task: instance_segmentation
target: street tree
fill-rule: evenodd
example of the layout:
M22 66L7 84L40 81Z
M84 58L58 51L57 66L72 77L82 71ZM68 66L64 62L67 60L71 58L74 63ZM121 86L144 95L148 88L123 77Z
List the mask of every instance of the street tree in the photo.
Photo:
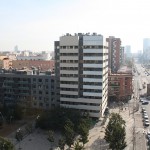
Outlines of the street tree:
M21 140L22 142L23 137L23 133L21 129L19 128L16 133L15 137L16 139L19 143L19 149L21 149L20 144Z
M120 115L116 113L112 113L110 117L110 119L105 131L105 137L104 137L107 142L109 143L109 147L113 150L123 150L127 145L125 139L126 134L125 129L125 122Z
M73 144L75 136L74 127L74 125L70 119L66 120L64 127L64 134L66 139L66 143L70 148L72 144Z
M58 142L58 145L61 150L64 150L65 142L66 142L64 138L60 138Z
M54 141L54 132L51 130L49 130L48 133L48 138L47 138L51 145L50 150L52 150L52 144Z
M79 141L83 142L83 145L88 142L89 128L87 121L85 119L81 119L78 127L78 133L80 134L81 138L81 140Z
M84 150L84 145L81 145L78 140L74 145L74 150Z
M8 140L2 137L0 137L0 150L14 150L14 145Z

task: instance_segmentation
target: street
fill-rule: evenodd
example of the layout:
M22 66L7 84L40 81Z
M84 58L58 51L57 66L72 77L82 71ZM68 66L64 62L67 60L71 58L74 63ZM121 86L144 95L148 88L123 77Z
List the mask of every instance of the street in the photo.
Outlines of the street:
M136 138L136 141L135 139L137 146L138 144L138 149L142 149L140 148L144 147L140 145L146 145L146 147L148 147L146 134L149 129L150 131L150 127L145 127L143 123L143 121L144 121L142 116L141 109L143 106L146 110L147 114L150 120L150 111L149 106L150 108L150 101L147 100L145 100L149 102L149 104L145 105L142 104L142 102L139 102L140 98L140 94L141 96L143 95L145 99L147 91L147 84L150 83L150 77L146 71L145 67L143 65L139 64L136 63L135 66L136 70L137 70L134 77L134 94L136 98L137 96L137 100L139 104L139 109L140 115L139 113L140 118L139 116L139 120L140 121L136 122L136 127L135 131L136 130L138 134L135 134ZM146 139L144 141L146 142L142 143L141 142L141 138L142 138ZM138 123L140 124L137 124ZM140 127L137 127L138 126Z

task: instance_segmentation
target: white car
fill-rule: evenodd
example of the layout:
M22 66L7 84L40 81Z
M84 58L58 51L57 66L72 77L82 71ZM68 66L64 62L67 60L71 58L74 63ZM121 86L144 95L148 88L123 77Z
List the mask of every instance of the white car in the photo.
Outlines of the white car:
M144 122L144 124L145 126L149 126L150 124L149 122Z
M147 133L147 137L149 141L150 138L150 131L148 130Z
M149 120L147 119L143 120L146 122L149 122Z
M144 115L144 119L148 119L148 115Z

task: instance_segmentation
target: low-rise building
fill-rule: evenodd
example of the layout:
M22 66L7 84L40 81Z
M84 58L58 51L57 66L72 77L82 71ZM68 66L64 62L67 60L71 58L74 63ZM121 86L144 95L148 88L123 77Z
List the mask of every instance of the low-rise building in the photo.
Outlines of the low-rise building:
M108 92L109 100L113 100L122 101L130 100L133 92L132 85L132 78L133 76L131 71L130 73L130 69L122 69L121 71L121 69L115 74L109 73L108 80Z
M54 94L54 75L52 75L50 71L46 72L40 72L37 70L30 70L26 69L22 70L6 70L2 69L1 71L0 69L0 100L1 104L5 104L10 105L17 103L21 103L25 104L26 102L30 102L30 104L32 107L44 109L48 109L52 107L55 107Z

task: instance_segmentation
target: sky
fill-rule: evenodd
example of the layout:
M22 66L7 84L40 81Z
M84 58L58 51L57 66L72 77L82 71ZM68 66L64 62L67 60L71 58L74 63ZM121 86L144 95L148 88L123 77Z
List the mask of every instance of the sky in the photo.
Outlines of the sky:
M0 0L0 51L10 51L14 50L15 45L18 45L19 50L47 51L54 51L54 41L59 40L59 37L67 33L73 34L76 33L85 33L89 32L91 33L95 32L103 35L106 37L110 36L114 36L121 39L122 43L122 46L131 45L132 53L142 49L143 45L143 38L150 38L150 0Z

